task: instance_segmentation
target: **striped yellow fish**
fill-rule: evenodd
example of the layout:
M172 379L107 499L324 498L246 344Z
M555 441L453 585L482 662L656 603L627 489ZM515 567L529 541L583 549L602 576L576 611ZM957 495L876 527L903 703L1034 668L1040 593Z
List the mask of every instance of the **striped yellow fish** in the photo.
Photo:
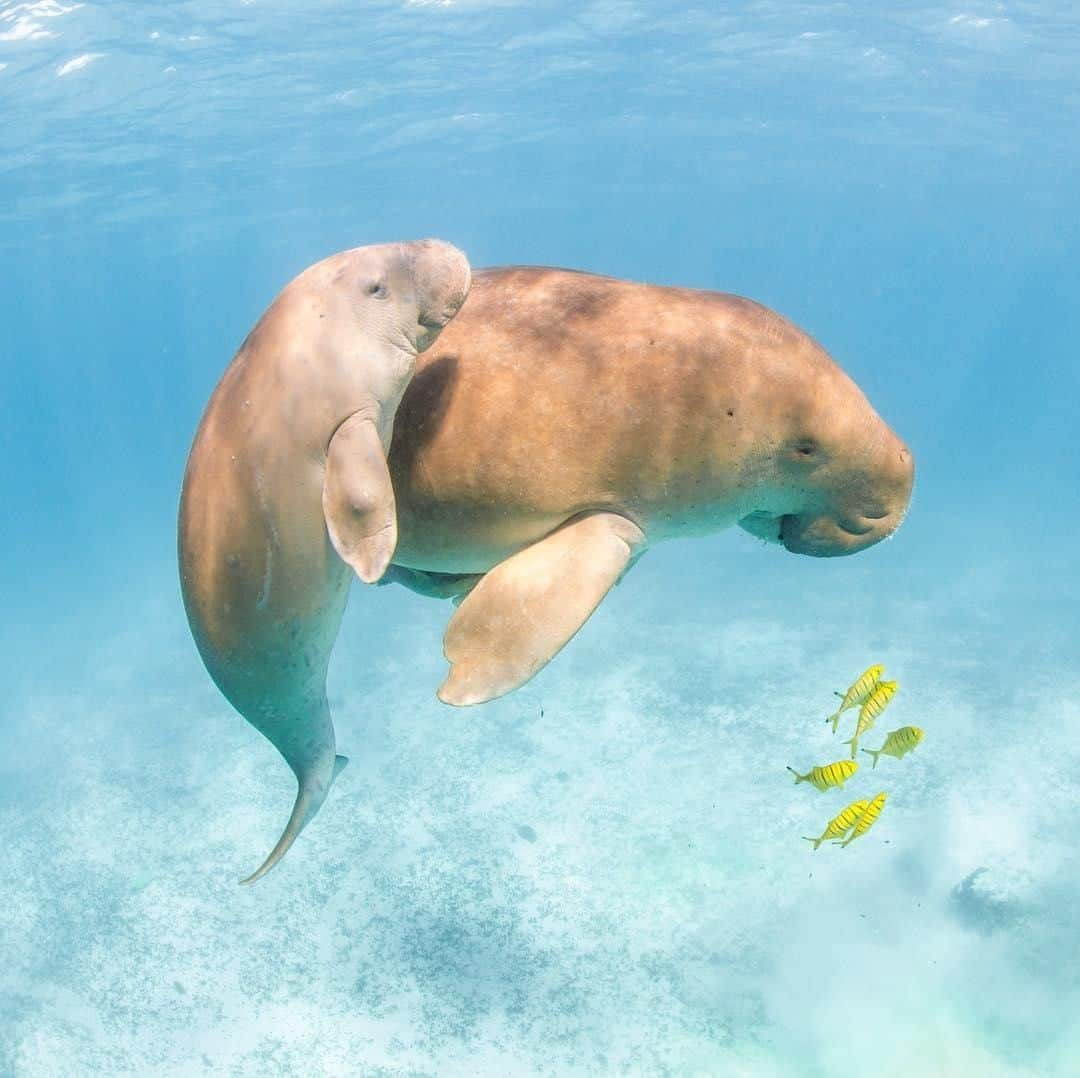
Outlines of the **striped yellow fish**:
M887 706L897 690L898 681L880 681L871 694L861 706L854 737L843 743L852 745L851 758L855 759L859 738L873 727L874 723Z
M789 766L787 769L795 775L796 784L805 781L810 783L823 792L830 787L841 787L857 770L858 764L852 760L842 760L825 765L813 767L807 774L801 775Z
M884 664L874 664L862 673L843 695L839 709L824 721L833 723L833 732L835 735L841 715L844 711L862 705L871 694L878 683L884 671ZM842 696L838 691L835 695Z
M870 803L868 799L864 799L853 802L845 808L834 818L830 821L822 835L817 838L804 836L805 840L813 843L816 851L825 840L843 838L854 825Z
M925 736L921 728L914 726L904 726L889 733L881 749L877 750L862 749L874 757L873 766L875 768L881 753L900 759L909 752L914 750Z
M857 838L866 833L878 818L884 806L886 799L886 792L882 791L873 798L855 822L852 832L844 841L836 844L845 847Z

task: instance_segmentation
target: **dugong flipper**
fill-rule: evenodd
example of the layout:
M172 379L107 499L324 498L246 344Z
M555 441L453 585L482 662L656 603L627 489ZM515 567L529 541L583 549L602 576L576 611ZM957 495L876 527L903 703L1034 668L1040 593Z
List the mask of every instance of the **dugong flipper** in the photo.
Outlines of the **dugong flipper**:
M328 453L322 502L329 535L338 554L365 583L373 583L383 575L392 558L397 539L397 525L393 489L386 461L385 450L374 421L366 415L356 413L342 424L332 438Z
M181 497L178 534L181 584L190 626L208 671L233 706L274 744L298 778L298 794L288 825L267 860L246 882L255 881L272 868L319 809L341 766L325 690L326 669L345 605L352 568L365 581L378 581L394 553L397 533L394 493L386 461L395 415L420 353L429 346L463 303L472 279L466 258L448 243L429 241L355 248L311 266L283 290L245 341L210 400L190 453Z
M442 702L459 706L482 703L507 693L528 681L559 651L580 628L644 546L645 538L640 528L626 517L606 512L585 513L491 569L465 598L448 625L444 639L444 654L453 667L437 694Z

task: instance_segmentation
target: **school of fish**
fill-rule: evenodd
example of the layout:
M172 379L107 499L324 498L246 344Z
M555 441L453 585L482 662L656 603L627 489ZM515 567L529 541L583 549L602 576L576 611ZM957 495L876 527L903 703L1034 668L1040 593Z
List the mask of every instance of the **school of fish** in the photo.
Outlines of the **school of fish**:
M884 665L879 663L870 666L842 693L835 693L841 700L838 710L824 721L832 723L832 732L836 735L843 713L859 708L854 735L843 743L851 746L851 758L811 767L804 775L791 766L787 768L795 777L796 785L806 782L822 792L835 788L842 788L858 769L856 758L860 738L872 729L878 717L885 711L898 689L898 681L883 681ZM871 798L853 801L829 821L819 837L803 836L816 850L827 840L843 848L868 832L880 816L887 799L887 791L881 791ZM873 757L872 768L876 768L880 755L891 756L899 760L919 746L925 734L920 727L908 725L889 732L880 748L861 750Z

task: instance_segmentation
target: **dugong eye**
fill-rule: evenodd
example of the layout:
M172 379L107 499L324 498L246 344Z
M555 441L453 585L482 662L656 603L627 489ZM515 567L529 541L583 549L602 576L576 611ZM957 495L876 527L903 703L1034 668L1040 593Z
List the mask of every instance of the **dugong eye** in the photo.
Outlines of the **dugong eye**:
M366 289L367 296L380 299L387 297L388 291L385 282L380 280L369 283Z
M810 439L803 438L794 444L793 448L793 452L796 457L800 459L808 459L814 457L817 451L817 445Z

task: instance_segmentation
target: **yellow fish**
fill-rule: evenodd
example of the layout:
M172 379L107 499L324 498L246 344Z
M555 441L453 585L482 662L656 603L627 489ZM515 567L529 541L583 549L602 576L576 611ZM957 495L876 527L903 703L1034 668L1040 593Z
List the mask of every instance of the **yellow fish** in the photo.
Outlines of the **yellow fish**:
M842 842L836 844L845 847L857 838L866 833L876 821L884 806L886 799L886 792L879 792L870 802L858 818L850 835Z
M881 753L900 759L907 753L914 750L925 736L921 728L914 726L905 726L889 733L881 749L877 750L862 749L874 757L873 766L875 768Z
M796 784L807 781L823 792L830 787L841 787L857 770L858 764L852 760L843 760L825 765L813 767L806 775L801 775L790 767L786 768L796 776Z
M869 800L864 799L853 802L845 808L833 819L829 823L826 829L820 837L816 838L804 836L805 840L813 843L816 851L824 841L831 839L838 839L844 837L869 805Z
M833 732L835 735L841 715L844 711L861 705L871 694L878 683L884 671L884 664L874 664L862 673L843 695L839 709L824 721L833 723ZM838 692L834 695L841 696Z
M860 737L872 728L877 718L884 710L897 690L898 681L881 681L861 706L854 737L843 744L852 744L851 759L855 758Z

